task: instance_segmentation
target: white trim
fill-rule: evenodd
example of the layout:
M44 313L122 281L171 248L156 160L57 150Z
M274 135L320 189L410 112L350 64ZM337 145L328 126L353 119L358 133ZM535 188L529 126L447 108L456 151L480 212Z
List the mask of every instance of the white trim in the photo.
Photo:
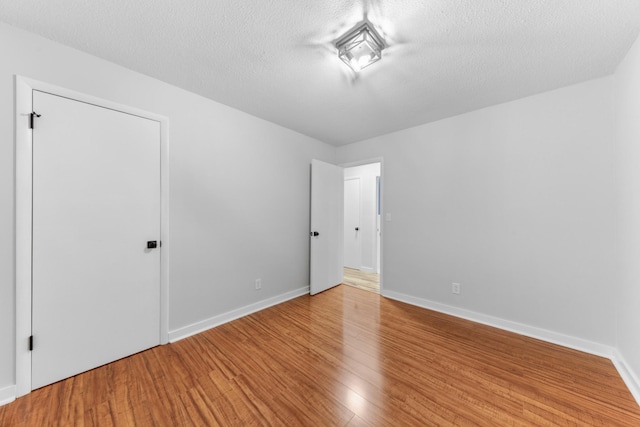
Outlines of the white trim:
M169 341L172 343L215 327L262 310L267 308L301 296L309 294L309 287L308 286L284 293L222 314L192 324L175 330L169 333Z
M637 375L636 375L618 349L614 349L614 353L611 359L614 365L633 396L638 404L640 405L640 380Z
M2 406L8 404L12 402L16 399L16 387L13 385L2 388L0 388L0 406Z
M361 266L359 270L365 273L375 273L375 271L374 269L369 267Z
M382 167L383 159L383 157L373 157L375 158L366 159L355 161L343 163L339 164L338 166L345 168L355 167L360 166L378 163L380 163Z
M28 127L29 114L32 110L32 88L23 78L16 76L16 120L15 125L16 175L16 213L15 217L16 225L16 332L15 348L16 356L15 366L16 384L16 396L21 396L27 394L31 391L31 353L28 349L28 338L31 334L31 230L32 207L31 192L32 186L31 161L32 157L31 136L32 132Z
M612 359L615 351L613 347L539 328L459 308L428 300L392 291L385 291L382 295L385 297L413 305L432 310L515 333L559 345L580 351L607 358Z
M32 111L32 91L36 90L123 112L156 121L160 123L161 153L161 234L162 246L161 250L160 299L160 344L167 344L169 337L168 331L169 267L169 158L168 118L163 116L46 83L16 75L15 79L16 95L16 120L15 124L16 158L16 344L16 376L15 395L19 397L29 393L31 389L31 354L27 346L28 338L31 334L31 274L32 164L32 132L28 127L29 116Z
M160 257L161 266L160 277L160 344L168 344L169 340L169 285L170 251L171 249L169 233L170 227L170 197L169 193L170 189L169 162L169 118L162 116L157 116L160 122L161 142L161 175L160 179L161 191L161 204Z

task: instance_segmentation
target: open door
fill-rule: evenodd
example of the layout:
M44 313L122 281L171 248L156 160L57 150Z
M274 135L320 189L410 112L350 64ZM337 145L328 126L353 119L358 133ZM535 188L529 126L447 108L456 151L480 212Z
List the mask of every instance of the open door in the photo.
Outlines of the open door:
M310 250L310 294L314 295L337 285L343 281L343 249L344 240L343 236L344 208L344 171L340 167L313 159L311 167L311 224L310 237L311 241Z

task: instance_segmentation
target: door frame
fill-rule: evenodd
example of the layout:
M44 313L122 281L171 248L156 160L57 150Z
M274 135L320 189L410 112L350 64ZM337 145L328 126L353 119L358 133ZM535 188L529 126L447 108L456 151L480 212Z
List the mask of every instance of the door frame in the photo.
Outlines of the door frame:
M169 258L169 186L168 129L169 121L166 117L22 76L15 75L15 159L16 165L15 180L15 268L16 280L15 325L16 329L15 342L15 354L16 396L20 397L31 392L31 352L28 344L32 329L32 192L33 188L32 175L32 131L27 124L33 111L32 92L36 90L160 122L160 169L161 203L160 212L161 222L160 239L163 243L160 256L160 344L168 344Z
M384 272L383 264L384 256L384 194L385 190L384 169L384 160L382 156L362 160L343 163L338 165L344 168L347 168L366 165L376 163L380 163L380 183L381 181L380 190L380 231L379 235L380 243L380 261L378 266L379 270L379 291L380 295L384 296L383 278Z

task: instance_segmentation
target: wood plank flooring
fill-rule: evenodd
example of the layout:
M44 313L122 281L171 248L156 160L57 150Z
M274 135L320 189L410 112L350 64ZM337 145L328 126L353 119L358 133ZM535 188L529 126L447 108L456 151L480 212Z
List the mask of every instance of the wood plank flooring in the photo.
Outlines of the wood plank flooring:
M356 287L365 290L373 292L380 293L379 280L379 275L375 273L368 273L355 269L344 267L344 275L343 284Z
M601 426L640 426L640 409L609 360L383 298L376 294L342 285L312 297L303 296L170 345L157 347L33 392L0 409L0 426L235 426L258 425L297 426L421 426L425 425L500 426L592 425Z

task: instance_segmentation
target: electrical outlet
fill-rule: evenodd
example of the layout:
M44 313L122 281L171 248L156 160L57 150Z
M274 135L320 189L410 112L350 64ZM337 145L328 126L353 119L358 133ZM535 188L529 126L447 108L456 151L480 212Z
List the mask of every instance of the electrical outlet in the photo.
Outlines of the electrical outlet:
M255 288L256 290L260 290L262 285L261 279L260 278L255 280Z
M458 283L452 283L452 293L455 294L460 294L460 284Z

